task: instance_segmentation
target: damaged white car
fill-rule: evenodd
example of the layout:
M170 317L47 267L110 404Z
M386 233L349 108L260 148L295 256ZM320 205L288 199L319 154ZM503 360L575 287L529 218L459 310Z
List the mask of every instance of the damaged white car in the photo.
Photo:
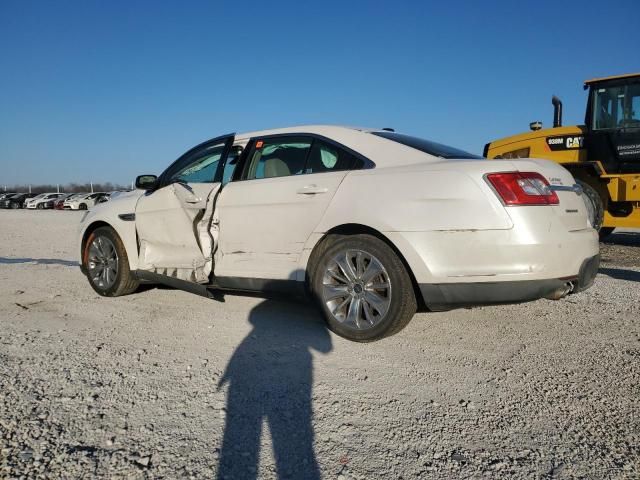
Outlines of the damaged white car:
M215 290L262 292L305 292L317 301L331 330L354 341L372 341L398 332L410 321L417 309L443 310L457 307L529 301L545 297L555 299L591 286L599 265L598 234L590 227L580 189L569 172L554 162L528 159L490 161L444 145L386 130L371 130L329 126L307 126L222 136L192 148L160 174L137 177L137 190L97 206L85 214L80 227L81 267L95 291L107 297L133 293L141 281L163 283L205 294Z

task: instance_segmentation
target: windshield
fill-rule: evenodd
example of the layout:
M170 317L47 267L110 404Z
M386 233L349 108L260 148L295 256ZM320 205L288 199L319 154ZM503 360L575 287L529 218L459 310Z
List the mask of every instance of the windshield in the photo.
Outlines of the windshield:
M594 87L592 110L592 124L594 130L619 128L640 127L640 80L632 83L602 88Z
M420 138L388 131L379 131L377 132L372 132L374 135L379 136L416 149L434 156L446 159L480 159L484 158L459 149Z

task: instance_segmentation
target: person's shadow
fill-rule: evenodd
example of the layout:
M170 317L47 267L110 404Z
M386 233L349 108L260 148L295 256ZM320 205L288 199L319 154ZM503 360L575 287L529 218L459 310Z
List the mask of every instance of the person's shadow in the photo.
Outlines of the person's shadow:
M313 361L311 349L328 354L332 349L331 337L319 315L311 307L301 304L266 300L252 310L249 317L253 329L235 350L219 383L219 387L228 383L226 422L219 460L218 479L255 479L257 475L263 421L268 427L271 434L278 478L320 479L320 474L314 451L314 434L312 424L312 401Z

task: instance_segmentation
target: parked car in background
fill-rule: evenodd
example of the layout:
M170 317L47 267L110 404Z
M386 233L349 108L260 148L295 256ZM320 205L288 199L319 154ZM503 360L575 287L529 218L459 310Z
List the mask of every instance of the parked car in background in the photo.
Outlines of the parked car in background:
M61 205L64 201L64 200L69 198L73 195L75 194L72 193L61 193L58 197L50 199L46 202L45 208L48 209L55 209L55 205L57 202L61 202Z
M63 209L68 210L86 210L91 207L95 205L101 199L109 194L105 192L96 192L72 198L66 200L63 205Z
M30 201L37 201L47 195L47 193L39 193L37 194L36 194L30 198L26 199L24 203L24 208L26 208Z
M4 192L0 193L0 201L4 199L17 194L17 192Z
M25 201L38 195L34 193L19 193L12 196L6 198L0 201L0 208L11 209L19 209L24 208Z
M66 194L66 196L58 198L53 201L53 208L57 210L63 210L65 201L70 200L88 195L85 191L80 193L70 193Z
M141 280L172 285L206 295L209 289L262 292L274 291L307 292L318 304L331 330L351 340L367 342L397 333L410 321L419 306L434 311L481 305L524 302L544 298L556 299L591 287L599 267L598 233L590 226L584 201L571 173L554 162L532 159L488 160L448 146L391 131L325 126L307 126L222 136L194 147L173 163L160 176L144 175L135 180L138 191L122 195L92 209L80 222L80 265L94 291L106 297L133 293Z
M103 196L98 198L95 203L98 204L108 202L114 194L116 192L108 192Z
M64 195L63 193L43 193L31 199L28 199L25 203L25 208L30 209L40 209L51 208L50 204L51 205L54 199L56 199Z

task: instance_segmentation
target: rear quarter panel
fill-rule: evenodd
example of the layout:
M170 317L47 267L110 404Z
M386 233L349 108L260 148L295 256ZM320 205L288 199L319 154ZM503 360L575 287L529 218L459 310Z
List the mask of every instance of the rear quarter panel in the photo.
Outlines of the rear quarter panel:
M300 264L301 272L306 268L311 252L327 231L344 224L360 224L377 230L389 239L402 254L417 278L426 282L434 277L422 258L424 254L409 240L415 232L432 232L438 239L443 235L484 230L510 230L513 225L510 218L500 201L483 179L484 172L493 169L490 161L444 161L433 163L355 171L346 176L319 224L307 243ZM500 162L501 168L508 168L508 162Z
M447 230L472 230L509 229L513 225L503 206L482 178L490 162L475 161L471 162L450 161L425 166L415 165L403 167L355 171L347 175L339 188L316 231L325 232L338 225L349 223L363 224L383 232L397 232Z

